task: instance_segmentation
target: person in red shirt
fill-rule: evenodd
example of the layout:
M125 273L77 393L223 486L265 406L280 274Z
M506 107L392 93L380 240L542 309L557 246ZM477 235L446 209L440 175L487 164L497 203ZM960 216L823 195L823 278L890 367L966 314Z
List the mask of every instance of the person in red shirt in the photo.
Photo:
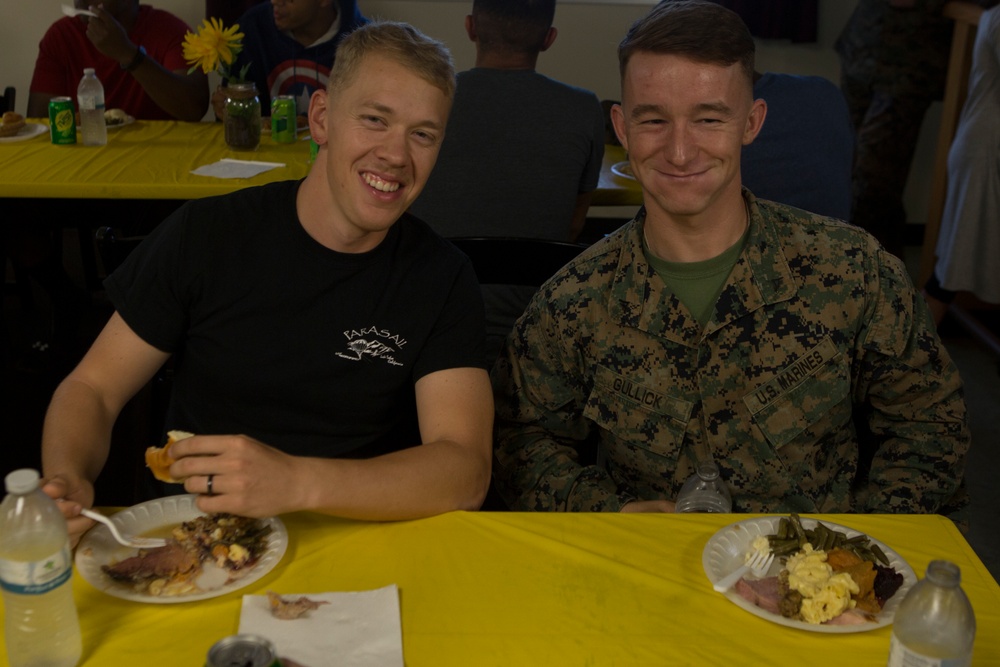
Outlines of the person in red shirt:
M139 0L105 0L88 8L97 16L65 17L55 22L42 38L29 92L27 115L31 117L48 117L47 107L51 98L61 96L76 97L76 89L85 68L92 67L103 84L106 108L119 108L138 119L200 121L206 113L209 101L208 78L199 70L189 73L182 52L183 37L190 29L183 21L168 12L139 4ZM77 9L86 9L87 0L74 0Z

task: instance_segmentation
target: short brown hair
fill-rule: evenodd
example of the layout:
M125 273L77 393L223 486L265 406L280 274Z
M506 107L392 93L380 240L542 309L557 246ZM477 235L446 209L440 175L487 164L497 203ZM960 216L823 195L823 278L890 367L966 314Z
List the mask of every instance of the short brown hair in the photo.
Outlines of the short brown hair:
M346 88L354 79L364 58L370 55L383 55L396 61L412 70L419 76L445 93L449 100L453 98L456 84L455 69L450 52L444 44L425 35L409 24L389 21L374 21L358 28L345 37L338 46L329 79L328 92L333 95Z
M618 47L620 74L624 80L626 67L631 57L637 52L677 55L699 62L728 66L738 62L747 76L748 83L752 88L755 64L755 44L749 29L738 14L710 0L663 0L644 17L634 23Z
M555 10L556 0L473 0L472 15L475 21L478 45L483 50L505 53L520 53L535 56L541 51L547 34L552 25Z

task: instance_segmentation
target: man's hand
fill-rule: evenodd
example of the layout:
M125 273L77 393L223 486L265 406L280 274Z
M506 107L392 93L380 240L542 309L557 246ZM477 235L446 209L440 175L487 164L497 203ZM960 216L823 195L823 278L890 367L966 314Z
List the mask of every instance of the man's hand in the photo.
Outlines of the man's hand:
M675 502L664 500L640 500L627 503L619 511L625 513L654 512L672 513L675 512Z
M43 492L56 501L59 508L63 515L67 520L67 527L71 546L75 547L84 533L96 523L92 520L79 514L82 507L91 507L93 503L94 492L93 485L82 479L72 480L63 476L57 475L45 481L42 487Z
M304 508L307 489L304 489L299 467L303 459L289 455L246 436L195 436L178 441L171 447L170 453L176 460L170 469L172 477L184 480L185 491L202 495L197 500L197 507L205 513L225 512L251 517L263 518ZM212 476L212 494L208 495L208 475Z
M117 20L99 4L88 8L97 15L88 19L86 34L88 38L102 54L117 61L122 66L128 65L134 57L138 47L130 41L125 30Z

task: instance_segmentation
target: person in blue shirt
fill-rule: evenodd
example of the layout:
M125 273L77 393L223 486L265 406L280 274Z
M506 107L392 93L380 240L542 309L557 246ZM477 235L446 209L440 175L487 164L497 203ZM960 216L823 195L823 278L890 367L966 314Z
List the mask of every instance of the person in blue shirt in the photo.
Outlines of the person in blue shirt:
M255 83L264 116L269 115L272 99L279 95L294 95L299 115L305 114L313 92L326 86L337 46L343 36L367 22L354 0L274 0L260 3L247 10L237 22L243 35L243 48L231 70L236 73L249 64L247 79ZM225 96L220 87L213 95L212 100L216 116L221 118Z

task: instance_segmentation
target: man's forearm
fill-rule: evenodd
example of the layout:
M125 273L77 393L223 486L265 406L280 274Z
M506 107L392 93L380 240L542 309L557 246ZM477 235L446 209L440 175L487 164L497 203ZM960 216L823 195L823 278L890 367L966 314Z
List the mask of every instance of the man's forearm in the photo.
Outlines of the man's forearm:
M403 520L430 516L453 510L477 510L484 500L490 479L490 460L487 452L447 441L441 441L416 446L370 459L359 460L347 459L306 459L302 461L303 488L307 490L304 500L305 508L348 518L367 520Z
M200 71L189 74L171 71L149 58L145 58L131 73L149 96L161 109L179 120L194 122L200 121L204 116L209 106L209 91L206 77Z
M45 477L62 474L79 476L93 483L106 462L110 447L110 436L114 419L102 406L95 393L82 383L65 380L55 391L45 417L42 438L42 457L43 473Z

